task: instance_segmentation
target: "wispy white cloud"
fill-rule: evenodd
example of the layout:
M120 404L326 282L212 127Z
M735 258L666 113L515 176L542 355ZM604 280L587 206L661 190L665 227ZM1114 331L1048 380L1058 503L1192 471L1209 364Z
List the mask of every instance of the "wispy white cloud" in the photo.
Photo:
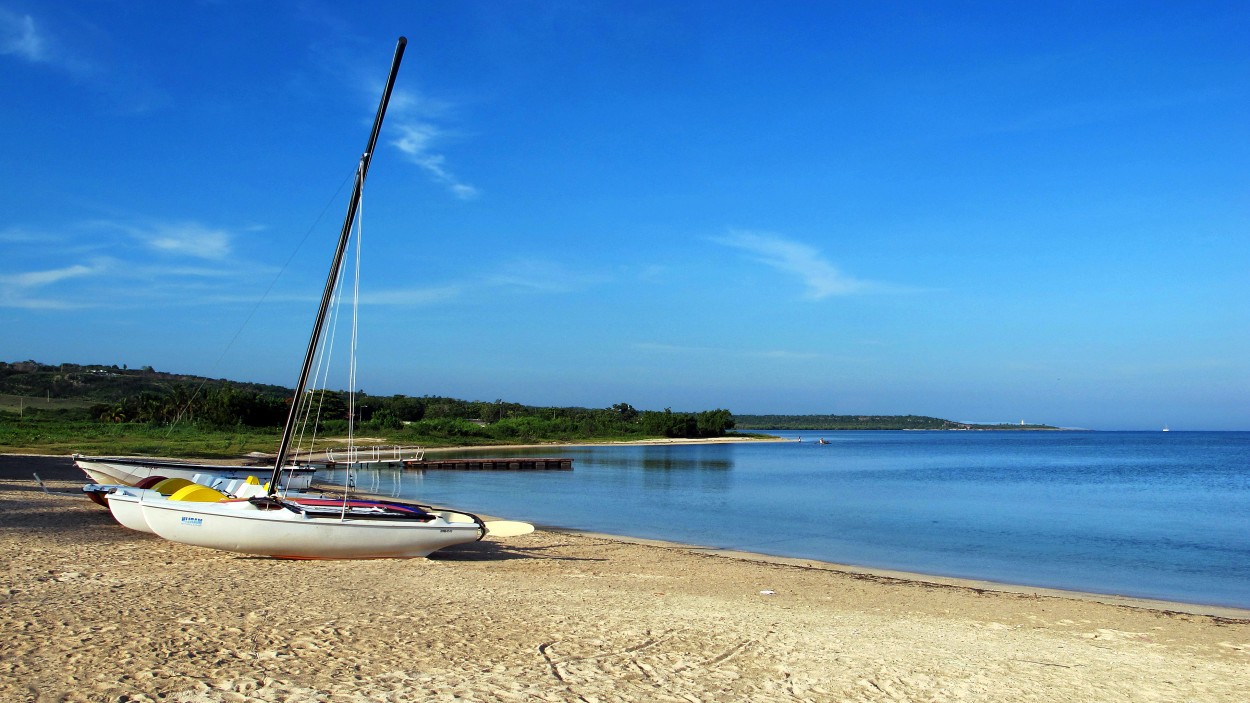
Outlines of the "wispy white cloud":
M165 253L217 260L223 259L231 253L232 234L227 231L208 227L195 223L181 223L174 225L159 225L147 232L140 232L139 236L144 239L149 247Z
M478 190L455 175L447 165L445 156L438 151L439 145L451 138L448 130L438 124L445 119L451 108L447 103L425 98L412 91L396 90L392 96L390 109L392 128L400 135L391 141L410 161L424 170L434 181L443 185L459 199L470 200L479 196Z
M0 7L0 56L9 56L28 63L55 67L77 77L93 76L94 70L92 65L67 48L67 43L46 27L46 22L33 14L20 14Z
M18 227L0 230L0 242L9 243L27 259L45 261L50 250L85 263L15 273L15 259L0 263L0 307L81 308L107 304L112 307L243 304L257 301L247 292L275 274L274 268L242 259L234 254L234 241L244 232L256 230L256 226L226 229L192 221L173 224L123 220L93 220L45 232ZM608 279L606 274L591 272L539 257L524 257L499 262L482 272L435 282L423 287L374 287L379 281L366 280L360 303L368 305L416 307L458 301L473 305L484 299L494 300L500 290L539 295L558 295L580 290ZM316 299L311 293L270 291L263 296L268 303L301 303ZM37 299L30 293L38 286L72 278L94 278L93 282L66 288L48 289L45 296Z
M432 151L432 144L441 134L440 129L430 124L416 121L398 125L400 136L391 142L406 155L409 160L420 167L437 182L446 186L458 199L467 200L477 197L478 193L476 188L458 179L446 166L446 159L444 155Z
M41 271L36 271L0 277L0 279L17 286L27 288L48 285L67 278L89 275L95 272L93 268L80 264L76 264L65 268Z
M739 250L754 260L787 274L797 277L806 289L806 298L820 300L831 296L852 294L864 292L875 286L869 283L844 274L824 257L820 251L813 247L775 234L745 231L733 231L728 236L712 239L717 243Z
M0 7L0 55L10 55L34 63L50 63L47 41L36 25L34 17L28 14L17 14Z
M170 304L183 305L205 301L227 289L237 291L273 272L266 267L232 257L235 231L194 222L169 224L106 220L92 220L42 231L15 226L0 232L0 242L5 242L8 258L0 263L0 307L36 309L83 309L106 305L116 308ZM49 262L69 262L59 267Z
M149 249L168 255L210 260L224 260L231 254L234 234L229 230L191 221L176 223L147 223L135 224L130 222L101 220L88 223L87 227L114 230L123 232Z
M29 271L11 274L0 274L0 307L35 309L69 309L93 306L94 303L73 302L69 299L52 297L40 294L39 290L66 280L97 275L103 270L104 266L96 264L90 266L83 264L74 264L63 268Z

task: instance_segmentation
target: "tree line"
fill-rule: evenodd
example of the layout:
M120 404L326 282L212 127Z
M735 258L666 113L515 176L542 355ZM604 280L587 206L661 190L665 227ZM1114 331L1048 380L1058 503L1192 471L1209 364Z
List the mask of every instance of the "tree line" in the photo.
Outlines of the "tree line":
M913 415L895 416L860 415L743 415L738 418L739 427L757 429L802 430L934 430L967 429L973 426L939 418Z
M307 398L315 408L319 433L345 433L351 420L359 431L376 432L393 441L449 440L470 442L494 440L503 442L598 438L634 438L643 437L702 438L722 436L736 427L732 413L724 409L689 412L639 410L622 401L609 408L539 407L504 401L472 401L440 396L373 396L358 390L351 406L348 393L339 391L312 391ZM36 362L0 363L0 392L38 397L82 397L98 400L82 412L93 421L116 424L137 423L161 426L185 425L216 430L238 427L281 427L289 412L293 390L280 387L162 373L148 367L130 369L113 366L45 365Z

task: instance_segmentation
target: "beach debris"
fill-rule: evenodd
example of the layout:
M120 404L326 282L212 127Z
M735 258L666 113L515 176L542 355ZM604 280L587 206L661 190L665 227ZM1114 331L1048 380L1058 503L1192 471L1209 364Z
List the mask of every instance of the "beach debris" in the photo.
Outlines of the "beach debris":
M761 590L759 595L775 595L776 592L772 590Z

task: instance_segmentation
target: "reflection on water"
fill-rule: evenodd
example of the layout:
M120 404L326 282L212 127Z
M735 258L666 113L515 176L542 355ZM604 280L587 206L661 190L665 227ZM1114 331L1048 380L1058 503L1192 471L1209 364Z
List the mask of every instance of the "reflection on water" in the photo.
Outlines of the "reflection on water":
M356 469L353 477L356 490L373 495L400 498L418 495L424 472L392 469L366 469ZM318 473L318 480L335 485L342 486L346 480L343 471Z
M643 447L640 465L644 469L714 471L724 472L733 469L734 464L731 451L708 452L709 447L687 447L666 445ZM629 457L627 453L616 460L629 464Z

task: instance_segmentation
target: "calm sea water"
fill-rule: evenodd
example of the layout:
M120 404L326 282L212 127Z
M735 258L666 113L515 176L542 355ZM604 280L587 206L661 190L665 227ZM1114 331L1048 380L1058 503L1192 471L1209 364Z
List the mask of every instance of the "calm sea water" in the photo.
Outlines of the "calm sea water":
M573 472L362 472L356 481L362 489L554 526L881 568L1046 587L1250 608L1250 432L781 432L771 433L802 442L567 448L527 452L575 458Z

